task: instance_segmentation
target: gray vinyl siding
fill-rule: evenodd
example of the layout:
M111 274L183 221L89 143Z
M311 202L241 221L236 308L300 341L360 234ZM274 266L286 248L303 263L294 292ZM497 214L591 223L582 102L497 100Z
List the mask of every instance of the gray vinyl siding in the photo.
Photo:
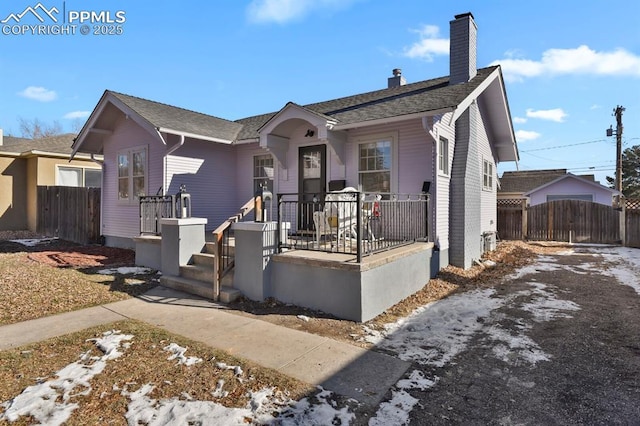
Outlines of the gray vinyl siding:
M472 266L474 260L479 259L481 255L481 206L482 174L477 162L480 155L479 145L480 115L475 101L456 121L456 142L451 171L450 228L450 264L467 269Z
M482 189L481 194L481 228L482 232L495 232L497 229L497 190L496 167L496 160L493 154L482 117L479 113L479 122L477 126L478 130L479 146L479 152L478 167L480 168ZM483 163L485 159L493 165L493 175L491 190L484 189L483 182Z

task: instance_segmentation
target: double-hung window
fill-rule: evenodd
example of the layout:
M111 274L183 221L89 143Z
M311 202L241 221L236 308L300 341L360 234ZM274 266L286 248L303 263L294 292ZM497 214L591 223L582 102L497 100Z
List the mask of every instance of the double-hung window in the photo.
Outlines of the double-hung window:
M146 195L147 189L148 170L147 161L147 151L146 147L139 147L121 151L117 154L118 164L118 199L121 201L136 201L138 196Z
M261 185L266 185L266 189L273 193L274 165L273 157L269 154L265 155L253 156L253 189L255 194L261 187Z
M493 169L494 171L493 163L485 159L483 162L483 190L493 190Z
M449 174L449 144L447 139L443 137L439 137L438 156L438 169L440 173L447 175Z
M398 136L397 132L393 132L384 134L365 136L358 140L355 154L358 161L358 185L360 191L367 193L387 194L398 191Z

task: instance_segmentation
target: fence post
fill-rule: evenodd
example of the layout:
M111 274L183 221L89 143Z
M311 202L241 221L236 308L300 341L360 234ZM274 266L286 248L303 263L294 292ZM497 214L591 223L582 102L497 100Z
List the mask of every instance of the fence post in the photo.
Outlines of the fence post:
M621 243L622 247L627 245L626 234L626 199L622 197L620 198L621 210L619 217L619 224Z
M522 235L522 240L526 240L527 238L528 221L527 212L527 202L526 198L521 200L522 214L522 232L521 237Z

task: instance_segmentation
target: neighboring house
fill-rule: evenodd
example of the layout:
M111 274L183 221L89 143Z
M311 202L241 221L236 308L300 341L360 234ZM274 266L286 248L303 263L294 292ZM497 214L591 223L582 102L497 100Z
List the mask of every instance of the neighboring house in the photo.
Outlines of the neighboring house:
M613 206L614 196L619 192L591 180L569 173L531 190L523 194L530 199L529 204L533 206L551 201L560 200L580 200L592 202L609 206Z
M613 202L613 198L617 192L594 181L594 175L576 175L568 173L566 169L550 169L546 170L516 171L504 172L499 182L498 200L511 199L526 199L528 204L532 206L550 201L570 199L589 201L611 206Z
M139 234L138 195L175 194L183 184L191 195L193 216L206 218L211 230L236 212L254 193L259 184L266 181L274 193L323 193L335 182L370 193L420 193L424 187L431 196L431 234L438 250L438 266L455 265L468 269L483 253L482 236L496 231L496 164L519 159L501 70L499 66L476 69L476 25L470 13L457 16L451 23L450 75L409 84L397 69L384 89L307 105L287 102L279 111L231 121L112 91L106 90L73 144L73 155L82 152L104 156L102 231L109 246L134 247L132 239Z
M25 230L36 231L37 219L37 186L101 186L102 170L99 157L94 162L89 155L77 155L71 160L71 148L75 135L67 134L32 140L2 135L0 128L0 197L0 230Z
M503 172L503 176L499 178L497 196L497 200L506 199L521 199L526 198L524 194L533 189L552 181L557 178L567 174L567 169L550 169L546 170L511 171Z

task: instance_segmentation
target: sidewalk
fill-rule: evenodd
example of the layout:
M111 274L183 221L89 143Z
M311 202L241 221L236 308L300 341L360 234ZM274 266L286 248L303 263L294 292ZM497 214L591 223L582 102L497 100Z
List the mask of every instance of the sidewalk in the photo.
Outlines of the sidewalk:
M136 319L225 351L236 356L247 359L307 383L317 385L372 406L379 404L388 389L400 379L409 367L409 363L381 353L371 351L316 335L286 328L255 319L235 315L224 311L224 306L164 287L158 286L139 298L135 298L91 308L0 327L0 351L74 332L90 327L125 319Z

